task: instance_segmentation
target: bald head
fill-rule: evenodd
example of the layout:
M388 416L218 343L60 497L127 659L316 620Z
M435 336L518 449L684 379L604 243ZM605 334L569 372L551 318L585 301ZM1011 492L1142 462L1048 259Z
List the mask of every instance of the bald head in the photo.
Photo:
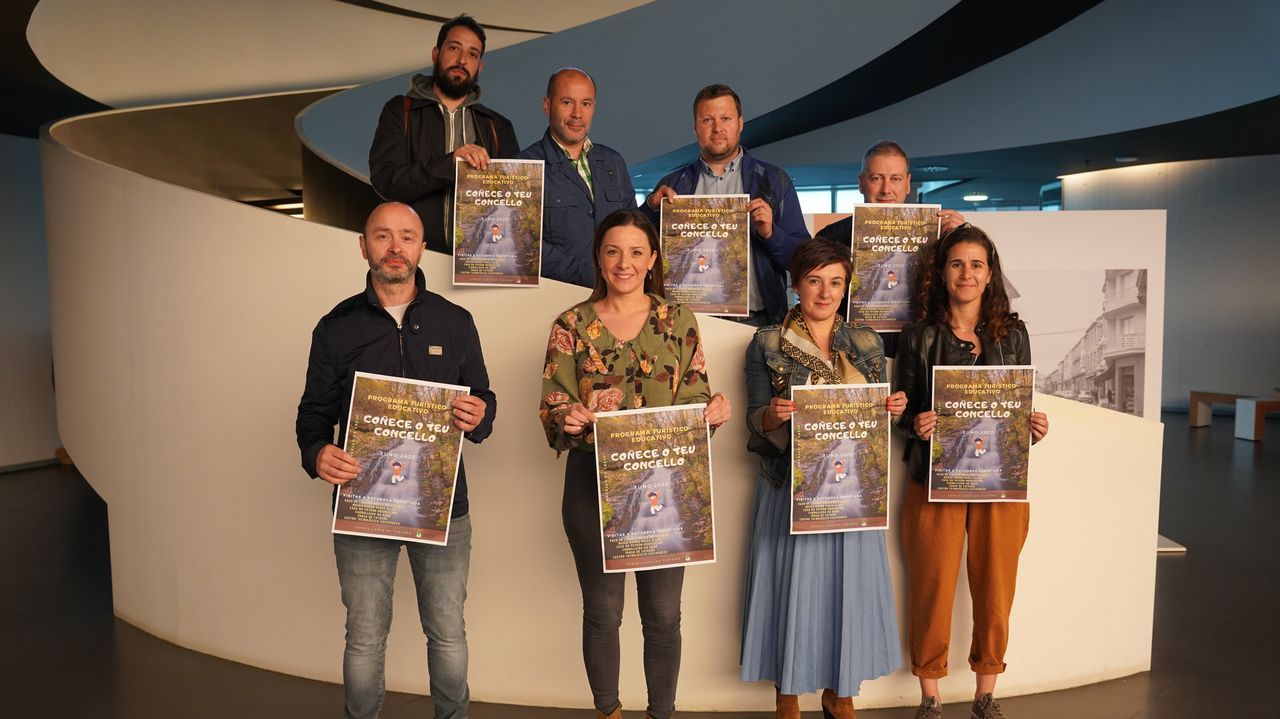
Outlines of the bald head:
M375 228L393 229L397 228L414 232L418 238L423 238L423 227L419 216L411 206L400 202L385 202L375 207L365 222L364 232L366 236L370 235Z
M547 95L544 99L544 112L548 118L548 129L553 138L576 159L587 138L594 115L596 88L594 81L588 74L578 68L562 68L551 75L548 82Z
M411 283L424 249L423 226L416 212L407 204L396 202L387 202L376 207L367 219L364 233L358 237L362 255L369 263L375 286L405 284Z
M584 81L590 84L592 96L596 91L596 86L593 78L583 70L573 67L564 67L552 73L548 80L546 92L546 98L552 98L556 96L557 86L562 79L567 80L571 79L575 80Z

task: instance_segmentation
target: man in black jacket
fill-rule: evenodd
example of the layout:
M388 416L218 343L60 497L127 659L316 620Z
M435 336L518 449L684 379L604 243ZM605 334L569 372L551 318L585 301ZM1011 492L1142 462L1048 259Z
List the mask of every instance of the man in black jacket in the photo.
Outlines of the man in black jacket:
M442 25L432 52L433 74L413 76L407 94L394 96L384 105L370 150L369 163L371 184L383 199L411 204L423 222L427 249L452 254L452 207L456 157L477 169L487 169L490 158L514 158L520 149L510 120L479 103L480 90L477 84L485 48L485 31L472 17L461 15Z
M911 202L911 180L908 156L899 144L889 140L884 140L874 144L866 151L858 178L859 189L866 203L884 204L889 203L903 204ZM834 243L851 252L853 228L852 215L829 224L815 233L815 238ZM944 235L964 223L964 216L956 210L939 210L940 234ZM886 332L881 335L884 340L886 357L895 358L899 332ZM847 297L841 300L840 314L848 318Z
M384 203L370 215L358 244L370 267L364 291L339 303L314 328L305 388L297 413L296 431L303 467L310 476L325 480L337 487L359 476L359 461L340 448L344 443L354 373L358 371L468 386L472 392L452 402L453 424L473 443L489 437L496 412L496 397L490 388L477 331L470 313L425 289L425 280L417 265L423 251L423 227L414 211L403 203ZM347 618L343 669L347 717L377 717L384 695L385 642L390 627L393 582L401 545L406 547L414 578L422 624L427 635L428 672L436 719L465 717L468 705L467 652L463 614L471 540L465 466L460 462L446 546L342 534L333 534L336 561ZM333 426L339 426L336 445Z

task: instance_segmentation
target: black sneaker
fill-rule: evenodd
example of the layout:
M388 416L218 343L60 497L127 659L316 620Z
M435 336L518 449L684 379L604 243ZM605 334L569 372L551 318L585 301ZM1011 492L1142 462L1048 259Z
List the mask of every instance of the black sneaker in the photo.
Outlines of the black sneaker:
M922 701L915 715L915 719L941 719L942 715L942 706L937 698L933 697L928 697Z
M997 702L995 702L991 693L986 693L973 702L971 709L971 719L1007 719Z

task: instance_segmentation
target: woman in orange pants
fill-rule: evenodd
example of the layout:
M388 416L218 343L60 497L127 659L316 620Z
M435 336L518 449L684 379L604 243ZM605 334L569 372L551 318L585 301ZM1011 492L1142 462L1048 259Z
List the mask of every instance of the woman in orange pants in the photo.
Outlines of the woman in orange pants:
M901 526L909 580L908 600L909 644L912 672L918 677L923 695L916 719L941 719L938 683L948 672L950 625L956 582L966 538L968 542L967 568L973 605L974 629L968 663L977 676L971 719L1001 719L1005 716L993 698L996 679L1005 669L1004 656L1009 637L1008 622L1015 589L1018 559L1028 531L1029 507L1026 503L930 503L927 493L930 441L938 417L930 408L934 365L1028 365L1031 361L1027 328L1011 310L995 246L982 230L965 223L925 249L916 290L917 322L901 334L895 365L894 389L905 391L909 401L898 427L909 436L907 456L910 473ZM1032 442L1038 442L1049 431L1046 415L1033 411L1030 419Z

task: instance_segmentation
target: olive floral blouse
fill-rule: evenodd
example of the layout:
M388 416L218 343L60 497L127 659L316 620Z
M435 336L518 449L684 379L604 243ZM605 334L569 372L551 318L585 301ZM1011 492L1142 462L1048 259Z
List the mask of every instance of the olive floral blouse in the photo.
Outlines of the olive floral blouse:
M563 433L561 420L578 401L593 412L707 402L710 398L704 353L694 312L650 293L651 308L647 322L636 337L626 342L615 339L597 315L592 302L584 302L564 312L553 322L547 350L539 415L550 446L558 452L570 449L595 450L592 427L577 437Z

